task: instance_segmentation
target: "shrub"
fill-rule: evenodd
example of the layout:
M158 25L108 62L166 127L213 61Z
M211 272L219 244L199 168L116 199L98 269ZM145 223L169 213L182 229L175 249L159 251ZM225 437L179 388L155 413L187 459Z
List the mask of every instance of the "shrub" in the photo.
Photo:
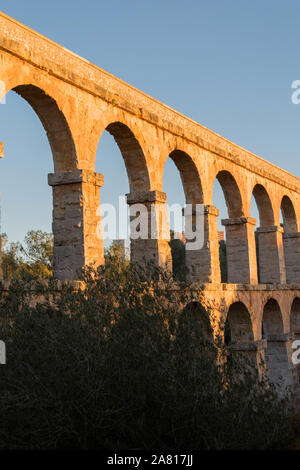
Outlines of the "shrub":
M213 318L213 312L181 307L192 301L182 285L180 290L166 273L156 270L123 267L119 265L117 275L113 275L111 262L108 274L103 267L97 271L87 270L84 275L84 286L76 291L66 284L58 293L53 282L46 286L38 282L35 286L35 293L43 297L43 301L34 305L28 289L21 282L12 282L8 293L1 298L1 338L7 343L7 363L1 374L0 414L0 447L6 449L79 449L161 449L166 450L195 449L249 449L266 448L279 439L285 428L284 403L279 402L273 389L263 381L259 381L255 370L243 360L231 355L229 362L221 360L231 352L224 349L217 340L214 344L204 325L205 314Z

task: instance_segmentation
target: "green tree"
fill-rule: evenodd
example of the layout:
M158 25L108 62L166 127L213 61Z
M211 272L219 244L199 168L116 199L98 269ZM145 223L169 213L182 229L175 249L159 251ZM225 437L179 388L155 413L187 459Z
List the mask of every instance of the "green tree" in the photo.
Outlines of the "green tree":
M2 264L3 278L6 279L25 279L23 280L50 278L52 275L53 239L53 235L39 230L29 230L25 237L23 245L19 242L12 242L8 244L7 237L4 233L2 236Z
M19 269L22 259L20 252L20 245L17 241L16 243L12 242L8 244L8 239L6 234L1 234L1 251L2 273L3 279L7 279L18 278Z
M125 279L129 272L130 266L130 262L128 257L122 246L116 242L112 242L110 246L106 249L104 255L106 276L107 276L117 281L119 279L120 281Z
M177 290L170 275L161 271L152 276L152 266L145 270L131 269L120 273L118 263L115 274L110 250L108 270L103 266L96 271L89 269L85 271L81 290L64 284L59 292L54 283L52 288L35 282L36 295L44 301L34 305L32 292L26 291L20 281L13 281L7 294L0 293L0 336L7 344L7 363L0 375L0 448L41 449L91 448L96 449L156 449L179 451L183 449L253 449L267 448L285 432L285 409L270 385L258 380L257 371L220 344L211 341L211 333L204 335L205 322L201 321L206 314L213 323L213 310L186 308L182 311L180 305L191 305L191 299L187 289ZM229 357L233 360L217 363L216 358Z

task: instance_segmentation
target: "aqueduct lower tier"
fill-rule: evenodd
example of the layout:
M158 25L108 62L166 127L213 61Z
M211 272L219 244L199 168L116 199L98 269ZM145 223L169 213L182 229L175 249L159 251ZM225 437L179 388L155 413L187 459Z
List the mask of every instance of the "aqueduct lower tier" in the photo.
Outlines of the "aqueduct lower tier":
M204 309L210 318L212 333L217 336L221 330L226 342L236 351L254 362L260 372L266 372L272 382L278 386L278 390L283 390L288 386L293 390L296 408L300 409L300 389L299 385L300 379L300 331L300 285L253 285L213 284L198 285L191 288L194 311L199 315L205 315ZM200 305L197 313L196 304ZM228 327L224 330L224 326L227 322ZM213 321L210 313L213 313Z

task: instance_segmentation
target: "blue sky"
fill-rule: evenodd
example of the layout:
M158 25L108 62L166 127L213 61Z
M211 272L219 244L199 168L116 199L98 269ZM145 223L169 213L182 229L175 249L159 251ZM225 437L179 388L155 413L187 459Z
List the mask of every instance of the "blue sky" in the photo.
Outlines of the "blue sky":
M241 0L122 0L73 2L68 0L45 2L38 1L2 0L0 7L2 11L158 99L229 139L296 175L300 174L300 148L299 143L300 107L291 103L291 83L300 78L300 3L296 1L260 0L249 1ZM5 142L5 157L0 163L0 188L2 200L2 231L6 232L11 240L22 239L27 230L33 228L51 231L51 190L47 185L47 173L52 171L52 160L48 141L40 122L26 102L10 92L6 105L0 106L0 141ZM105 174L105 185L102 190L102 201L116 203L119 194L129 192L125 169L120 153L110 136L104 134L99 143L96 170ZM172 162L168 162L164 181L169 203L184 201L179 175ZM221 210L221 216L227 217L220 191L216 191L215 203Z

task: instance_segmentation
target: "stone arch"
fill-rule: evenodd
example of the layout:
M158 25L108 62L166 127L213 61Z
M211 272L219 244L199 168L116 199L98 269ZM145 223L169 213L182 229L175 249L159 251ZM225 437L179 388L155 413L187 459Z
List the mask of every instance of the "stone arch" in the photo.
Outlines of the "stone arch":
M220 251L220 257L221 275L222 282L237 283L257 283L257 273L256 262L253 261L254 248L255 240L254 241L253 220L249 217L245 217L243 199L242 194L235 178L229 171L223 170L218 172L216 177L221 187L225 200L228 214L228 218L222 219L222 223L225 227L226 239L222 244L226 244L225 250ZM225 251L225 262L222 269L222 264L223 251Z
M268 193L264 187L264 186L260 184L256 184L253 189L252 193L256 202L259 214L260 222L260 226L274 226L274 213L272 203Z
M129 127L128 125L120 121L116 121L108 124L105 129L107 131L112 135L118 146L123 157L129 182L130 192L141 191L148 191L150 188L150 181L148 168L144 153L140 144L133 131Z
M13 91L26 101L31 107L36 114L45 130L51 149L55 174L48 176L60 179L66 173L72 176L77 167L77 155L73 136L64 113L63 114L61 103L46 91L47 87L41 86L35 83L34 77L24 77L22 68L20 68L19 73L14 75L13 80L7 80L5 92ZM70 225L69 213L66 211L65 221L61 222L65 215L64 206L60 204L63 196L63 190L59 189L53 189L53 197L52 226L54 237L53 274L56 278L66 279L74 279L76 268L70 267L70 258L65 262L71 251L76 249L74 241L67 245L68 241L62 239L69 230L63 230L62 227L65 222ZM57 219L61 220L59 231L58 229ZM58 254L59 249L61 254Z
M70 129L65 117L54 98L37 86L29 84L20 84L11 89L28 102L39 118L46 132L52 152L55 171L71 171L76 168L76 149Z
M271 230L275 223L274 212L271 200L269 195L265 188L262 184L256 184L253 189L252 193L258 210L260 226L256 228L255 238L255 242L257 266L257 274L258 282L263 283L273 280L271 273L276 274L276 266L271 265L278 256L278 250L277 246L274 242L275 232Z
M292 333L294 333L296 339L300 339L300 298L296 297L293 301L291 308L290 315L290 329Z
M289 367L287 342L284 333L284 327L282 313L279 304L274 298L270 298L264 306L262 322L262 338L267 341L267 347L265 351L265 359L267 375L271 383L273 383L279 393L283 392L286 388L292 386L292 378L291 371Z
M176 333L174 336L174 340L177 344L177 349L185 348L187 344L192 347L191 370L195 367L199 367L199 358L201 361L201 367L210 367L213 365L217 366L218 352L214 341L213 330L209 315L205 307L197 301L190 301L182 309L176 323Z
M227 345L234 344L248 343L254 341L254 337L252 324L249 312L247 308L243 302L239 301L232 304L228 310L226 321L228 328L225 332L227 334L225 338L225 342Z
M113 114L109 113L103 117L106 122L99 121L102 130L108 132L114 139L121 153L126 170L129 186L129 194L127 194L127 202L130 208L129 212L130 240L130 257L131 263L142 265L149 263L159 266L169 270L170 266L170 248L168 244L168 239L163 239L161 235L164 231L164 226L166 218L164 194L158 191L152 190L151 183L151 173L152 169L149 157L149 150L146 145L138 125L116 110ZM104 175L104 186L105 184L105 173ZM154 225L153 220L155 220L156 226Z
M287 195L284 195L281 201L280 209L281 211L283 222L283 230L282 238L283 240L283 253L286 277L286 282L287 284L300 282L300 256L299 247L300 235L298 232L298 223L294 205L291 200Z
M253 327L250 315L248 310L244 303L240 301L234 303L229 307L225 323L224 340L226 345L231 347L234 350L240 353L252 361L257 367L257 352L254 337Z
M180 174L181 179L186 199L186 204L203 204L203 194L200 176L197 168L194 162L190 156L185 152L178 149L174 149L169 155L175 164Z
M281 210L283 219L283 223L284 231L290 233L297 232L298 230L296 213L294 207L293 203L289 197L285 195L282 199L281 202Z
M202 186L199 173L195 163L190 155L177 147L170 152L164 161L163 176L166 174L166 165L170 158L176 167L180 176L182 187L184 192L185 204L190 206L182 212L183 207L180 206L181 202L184 205L183 199L176 201L174 205L169 206L169 215L170 219L169 223L173 213L177 223L177 231L175 226L176 237L179 232L184 232L181 237L181 240L173 240L173 230L171 230L171 241L170 246L171 250L173 274L177 278L183 279L186 277L190 281L197 279L198 274L197 269L201 255L198 250L189 250L189 242L194 239L195 235L190 231L198 230L199 226L197 219L193 213L196 204L203 204L203 195ZM181 184L176 181L177 187ZM182 217L184 213L184 225Z
M197 301L191 301L183 307L181 314L179 318L179 327L185 322L188 328L187 333L190 328L190 334L194 333L197 327L199 328L198 333L200 332L199 336L201 341L206 344L214 345L214 341L213 328L208 313L201 303Z
M223 191L228 211L228 216L231 218L235 218L240 217L244 215L244 211L241 193L237 183L235 179L231 173L226 170L221 170L216 176L216 178L219 182Z
M271 335L282 334L284 333L284 327L282 313L279 305L276 299L270 298L266 303L264 307L263 313L262 334L263 338L266 338Z

